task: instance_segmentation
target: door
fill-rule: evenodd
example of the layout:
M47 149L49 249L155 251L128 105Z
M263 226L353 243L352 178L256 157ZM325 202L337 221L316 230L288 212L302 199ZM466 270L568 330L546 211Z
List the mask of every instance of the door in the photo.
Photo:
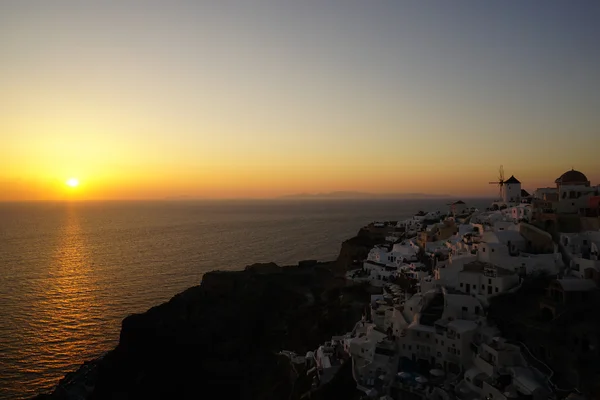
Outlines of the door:
M470 293L470 284L466 284L466 293Z
M488 285L488 294L491 295L492 293L492 286L490 285Z

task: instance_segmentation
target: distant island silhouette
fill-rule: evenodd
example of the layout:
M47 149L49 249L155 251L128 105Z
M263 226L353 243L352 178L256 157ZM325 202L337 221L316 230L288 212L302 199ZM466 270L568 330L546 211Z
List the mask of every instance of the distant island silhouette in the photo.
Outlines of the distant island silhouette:
M317 193L303 193L287 195L278 197L280 199L418 199L441 198L448 198L453 197L447 194L437 194L415 193L373 193L353 191L335 191L337 192Z
M228 201L235 201L288 200L305 200L316 199L347 200L362 199L366 200L373 199L396 199L400 200L405 199L448 199L456 197L448 194L407 193L374 193L355 191L336 191L332 192L306 193L299 193L266 198L221 198L223 199L186 195L167 196L163 200L174 201L219 201L223 200Z

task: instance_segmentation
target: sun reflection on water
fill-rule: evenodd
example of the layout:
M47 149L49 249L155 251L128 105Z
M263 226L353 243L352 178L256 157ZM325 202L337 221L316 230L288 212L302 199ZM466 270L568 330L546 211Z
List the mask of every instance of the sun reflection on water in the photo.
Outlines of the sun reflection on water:
M65 221L54 253L48 266L47 275L40 286L41 291L37 307L40 318L36 321L31 338L38 350L38 365L44 365L51 369L73 368L85 360L81 356L95 338L89 331L97 327L103 305L99 303L96 294L98 290L97 280L94 272L89 249L76 206L68 205L65 211ZM50 385L58 382L46 382Z

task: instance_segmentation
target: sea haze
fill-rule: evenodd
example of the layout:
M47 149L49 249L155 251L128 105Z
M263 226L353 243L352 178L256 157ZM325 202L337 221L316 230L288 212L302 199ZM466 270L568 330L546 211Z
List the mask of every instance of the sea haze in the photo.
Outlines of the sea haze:
M354 235L360 227L373 220L393 220L407 218L419 210L446 209L448 200L441 199L414 200L277 201L202 201L67 203L0 203L0 399L26 398L52 387L66 372L112 348L118 341L121 320L129 314L143 311L168 299L186 288L199 284L204 273L213 269L238 270L251 263L275 261L281 265L294 264L303 259L331 260L337 256L342 241ZM484 207L486 200L473 201L473 206Z

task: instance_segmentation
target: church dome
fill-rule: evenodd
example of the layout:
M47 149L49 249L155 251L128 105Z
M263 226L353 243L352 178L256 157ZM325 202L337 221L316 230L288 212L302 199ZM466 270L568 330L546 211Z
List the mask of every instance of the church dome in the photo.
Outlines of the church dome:
M555 181L555 183L563 184L578 183L587 183L588 181L587 177L581 172L573 169L569 171L568 171L563 174L558 178Z

